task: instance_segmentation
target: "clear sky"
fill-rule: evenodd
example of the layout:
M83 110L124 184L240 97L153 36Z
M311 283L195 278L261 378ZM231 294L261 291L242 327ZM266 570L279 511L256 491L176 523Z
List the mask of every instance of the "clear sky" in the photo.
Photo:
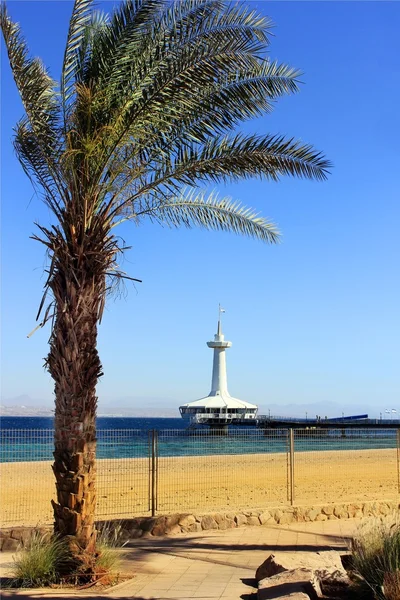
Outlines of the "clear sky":
M163 406L173 408L209 393L212 355L205 343L215 333L219 301L226 310L223 327L233 346L228 355L228 383L231 394L277 412L282 405L297 404L300 414L306 405L321 402L329 414L365 410L375 417L387 408L400 409L400 285L399 122L400 72L400 2L251 2L276 23L270 56L304 70L302 92L279 101L273 114L244 124L247 132L282 133L300 138L321 149L335 165L327 183L285 179L278 184L252 180L219 188L270 217L283 231L282 243L274 248L233 235L191 230L171 230L148 224L139 229L128 223L118 231L131 248L122 265L127 273L144 281L135 288L128 284L125 296L110 300L100 329L99 348L105 372L98 389L100 406L116 405L127 397L133 409L158 399ZM48 211L34 194L11 148L12 128L23 112L2 46L2 398L8 399L24 394L51 405L52 382L42 367L50 329L38 330L30 340L26 336L33 329L44 280L45 248L28 237L35 231L34 222L48 223ZM59 74L72 3L68 1L10 1L8 10L21 25L33 54L40 56L56 78ZM99 2L106 11L112 4Z

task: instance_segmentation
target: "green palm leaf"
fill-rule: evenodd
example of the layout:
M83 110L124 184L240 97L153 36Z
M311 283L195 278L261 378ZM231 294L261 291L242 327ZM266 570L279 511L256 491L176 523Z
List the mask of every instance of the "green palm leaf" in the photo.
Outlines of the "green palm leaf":
M174 227L183 226L187 228L200 227L208 230L232 232L254 238L267 243L277 243L279 239L279 232L275 225L265 218L260 216L252 209L245 207L228 197L220 198L216 193L196 192L192 190L181 194L171 200L166 200L131 216L134 220L139 220L145 216L152 220Z
M68 108L74 96L75 90L76 73L78 62L79 50L84 40L87 26L90 21L90 10L93 0L75 0L71 18L69 28L63 62L61 81L61 93L64 115L66 119Z

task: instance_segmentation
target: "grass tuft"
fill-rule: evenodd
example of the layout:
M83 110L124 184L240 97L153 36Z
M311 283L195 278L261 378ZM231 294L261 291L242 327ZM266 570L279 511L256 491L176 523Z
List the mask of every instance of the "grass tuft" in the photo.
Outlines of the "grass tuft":
M42 587L51 585L59 582L59 571L64 567L68 561L68 554L66 546L63 540L55 537L51 537L47 534L35 533L32 537L26 548L20 550L14 559L14 569L13 584L23 587Z
M109 521L103 524L97 538L97 550L98 554L96 562L96 568L98 575L100 575L103 582L111 584L117 582L119 577L122 563L124 556L120 549L127 543L122 541L122 527L120 522L116 521ZM102 572L105 574L101 576Z
M386 519L362 525L358 531L352 542L352 548L353 562L356 573L365 581L372 590L377 600L400 600L400 524L398 520L390 520Z

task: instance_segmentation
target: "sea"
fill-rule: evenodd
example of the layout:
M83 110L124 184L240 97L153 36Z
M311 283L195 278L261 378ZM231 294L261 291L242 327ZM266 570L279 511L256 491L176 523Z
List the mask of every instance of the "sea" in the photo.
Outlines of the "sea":
M156 444L158 457L254 454L288 452L288 440L286 430L269 430L265 432L256 428L230 428L226 436L212 435L207 427L194 430L188 429L188 422L181 418L97 417L97 455L98 459L143 458L149 457L151 450L153 431L157 432ZM0 462L20 462L52 460L53 444L53 417L16 417L6 416L0 418ZM338 429L326 431L295 432L295 452L338 450L354 450L396 448L396 430L343 430Z

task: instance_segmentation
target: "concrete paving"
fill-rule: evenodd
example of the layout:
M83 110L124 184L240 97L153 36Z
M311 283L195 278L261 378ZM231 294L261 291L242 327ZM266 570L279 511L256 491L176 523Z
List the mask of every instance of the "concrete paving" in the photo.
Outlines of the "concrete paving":
M14 591L2 590L2 597L6 600L17 600L21 597L46 600L81 597L87 600L101 599L164 600L188 600L194 598L198 600L256 600L255 570L272 552L314 552L333 549L347 551L349 540L360 521L353 519L320 522L298 523L280 526L246 527L224 531L215 531L167 537L138 539L123 549L125 556L122 563L123 576L132 576L116 586L100 591L97 587L70 593L65 590L22 590ZM12 563L12 554L0 552L0 576L7 577Z

